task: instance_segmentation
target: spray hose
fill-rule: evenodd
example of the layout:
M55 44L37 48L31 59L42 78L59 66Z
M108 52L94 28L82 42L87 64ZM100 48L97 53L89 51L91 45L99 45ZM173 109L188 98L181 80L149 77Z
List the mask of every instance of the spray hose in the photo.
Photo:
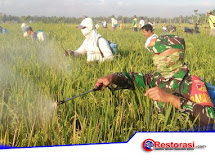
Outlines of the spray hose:
M66 51L61 42L57 37L55 33L51 30L50 33L52 33L54 36L58 43L64 51Z
M101 90L101 89L103 85L102 83L97 83L95 88L94 88L90 90L75 96L68 99L62 100L57 102L58 106L59 105L71 100L83 95L84 95L91 92L95 92Z

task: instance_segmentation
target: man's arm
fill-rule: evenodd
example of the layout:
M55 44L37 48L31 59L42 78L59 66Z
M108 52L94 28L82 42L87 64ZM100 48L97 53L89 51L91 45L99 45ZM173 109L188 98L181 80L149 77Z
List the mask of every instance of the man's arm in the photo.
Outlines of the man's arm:
M177 96L173 94L167 92L157 87L152 86L153 88L148 89L145 94L147 96L154 101L158 101L164 103L169 103L171 104L178 109L179 109L180 112L187 113L192 117L197 119L197 123L200 125L204 125L213 124L215 119L215 112L213 107L201 105L194 102L181 96ZM117 73L111 74L102 78L98 79L97 83L99 83L103 84L103 89L108 86L110 87L110 86L114 89L135 89L135 86L139 88L142 87L146 90L145 76L144 74L138 73L119 72Z
M75 51L73 53L74 56L82 55L86 54L87 50L86 52L86 46L87 44L85 39L84 41L80 47Z
M143 88L146 89L145 79L144 81L144 79L145 75L141 73L136 73L122 72L118 72L116 73L107 75L107 76L100 78L97 81L98 84L102 84L103 86L102 90L103 89L107 87L110 87L115 90L122 89L130 89L134 90L135 88L135 86L139 88Z
M213 124L215 119L215 112L214 107L212 107L205 105L198 104L187 99L183 97L180 97L180 104L181 108L180 111L182 112L186 112L190 114L194 119L197 118L197 123L200 125L204 125Z

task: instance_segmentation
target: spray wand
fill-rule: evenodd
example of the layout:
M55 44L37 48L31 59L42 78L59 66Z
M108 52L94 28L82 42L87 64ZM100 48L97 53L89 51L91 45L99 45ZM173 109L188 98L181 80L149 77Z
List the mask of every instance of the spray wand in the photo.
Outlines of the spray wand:
M66 52L66 51L61 42L57 37L55 33L51 30L50 32L53 34L58 43L65 52Z
M84 95L88 93L97 91L101 90L101 89L103 85L102 83L97 83L95 88L94 88L90 90L75 96L68 99L62 100L57 102L57 105L59 105L71 100L83 95Z

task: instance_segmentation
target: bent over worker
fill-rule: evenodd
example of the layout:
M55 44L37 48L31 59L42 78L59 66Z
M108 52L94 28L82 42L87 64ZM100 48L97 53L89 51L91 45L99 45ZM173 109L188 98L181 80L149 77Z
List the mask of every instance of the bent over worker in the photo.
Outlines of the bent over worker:
M151 42L147 45L148 50L154 53L153 61L157 71L147 73L119 72L112 74L110 74L97 80L97 84L101 84L104 88L108 87L114 90L121 89L127 89L144 88L146 91L145 95L150 97L153 101L158 102L157 106L161 112L165 108L165 103L169 103L178 109L180 112L187 113L194 119L197 118L197 124L201 125L214 124L215 114L213 103L212 103L206 88L205 83L196 76L193 76L190 74L186 64L184 64L184 56L185 44L184 39L177 36L171 35L165 35L155 38L151 38ZM143 32L148 32L145 30L151 27L143 26L142 28ZM148 30L152 34L153 34L152 30Z
M98 61L103 62L107 60L113 60L113 54L111 50L107 40L105 39L99 34L97 32L95 29L93 21L91 18L85 18L78 27L79 28L80 28L82 33L86 38L80 47L75 51L66 51L65 54L66 56L71 55L77 56L87 54L87 62Z

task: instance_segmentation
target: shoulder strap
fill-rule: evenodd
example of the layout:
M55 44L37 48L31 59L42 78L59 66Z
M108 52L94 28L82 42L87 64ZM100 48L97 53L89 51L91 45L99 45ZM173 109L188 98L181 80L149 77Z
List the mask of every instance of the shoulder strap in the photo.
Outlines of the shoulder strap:
M183 86L185 82L185 81L188 77L188 72L190 71L187 71L183 79L180 84L179 88L179 92L181 96L183 92Z
M103 37L101 36L99 37L98 37L97 41L97 45L101 54L102 58L104 58L104 55L99 46L99 39Z
M151 84L152 82L150 76L151 78L150 73L152 72L145 74L144 75L143 79L145 84L147 88L151 88Z

